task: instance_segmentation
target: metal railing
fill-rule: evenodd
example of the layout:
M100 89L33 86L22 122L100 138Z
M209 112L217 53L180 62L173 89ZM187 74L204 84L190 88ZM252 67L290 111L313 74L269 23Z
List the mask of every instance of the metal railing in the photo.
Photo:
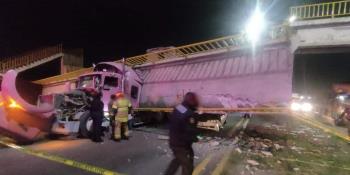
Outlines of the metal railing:
M331 18L345 16L350 16L350 0L347 0L343 1L339 1L323 3L313 4L307 5L295 6L290 8L290 16L295 16L297 20L317 19L324 18Z
M30 64L48 57L59 53L62 53L62 46L60 43L59 45L48 47L29 52L18 56L9 57L1 59L0 60L0 72L3 73L10 69L15 69L20 67L25 66Z
M92 72L93 71L93 67L89 67L91 68L83 68L78 70L63 74L64 75L59 75L43 79L35 81L33 82L35 83L43 85L46 85L56 83L68 81L75 80L81 75Z
M135 66L150 63L155 63L160 61L173 59L176 58L186 58L193 55L227 49L228 50L233 48L245 46L248 42L244 34L234 35L220 38L196 43L178 47L171 48L156 52L153 52L145 54L127 58L125 61L127 65L131 66ZM85 73L92 72L93 68L86 68L81 70L75 71L61 75L52 77L36 81L34 82L36 83L44 85L77 79L77 77ZM281 38L287 34L287 26L276 26L270 29L266 34L264 40L273 40ZM121 62L121 59L115 62Z
M176 58L186 58L189 56L207 52L210 52L222 49L232 48L244 46L244 45L248 44L248 41L243 33L238 35L234 35L215 39L197 43L187 45L168 49L161 51L149 53L137 56L131 57L126 59L126 64L133 66L140 65L148 63L154 63L159 61L171 59ZM286 26L278 26L270 29L270 32L264 37L269 40L278 38L285 34L286 34Z

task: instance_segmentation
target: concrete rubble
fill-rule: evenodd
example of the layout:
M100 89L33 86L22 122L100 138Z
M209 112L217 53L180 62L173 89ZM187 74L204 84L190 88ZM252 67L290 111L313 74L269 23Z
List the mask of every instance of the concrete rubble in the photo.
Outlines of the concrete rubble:
M246 128L244 132L239 132L233 137L229 138L225 137L205 136L201 136L199 142L195 144L195 149L207 153L220 154L216 151L221 150L221 151L232 150L237 155L241 156L245 159L242 163L240 171L242 175L251 174L267 174L272 167L270 166L274 163L281 166L285 164L286 160L278 158L278 154L281 152L290 151L301 155L310 153L307 149L300 146L292 139L285 139L287 134L291 137L297 137L314 138L307 140L316 142L324 140L328 135L307 126L302 125L292 129L292 130L286 125L276 125L272 124L270 125L260 125ZM166 153L168 157L172 157L171 150L167 151L163 147L158 147L158 149ZM168 136L159 135L158 140L169 140ZM290 169L295 172L299 172L301 171L300 167L295 167L295 166ZM334 149L333 147L327 147L328 151ZM198 156L194 156L196 160L200 159ZM267 160L270 163L266 163Z
M256 166L260 165L261 164L254 160L247 160L247 162L249 165Z

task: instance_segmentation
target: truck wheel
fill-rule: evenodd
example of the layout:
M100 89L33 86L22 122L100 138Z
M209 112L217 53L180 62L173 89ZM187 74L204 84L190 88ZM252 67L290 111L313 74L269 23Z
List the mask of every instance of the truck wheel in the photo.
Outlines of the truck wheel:
M79 133L81 136L86 138L90 136L92 131L92 119L90 115L90 113L91 112L87 111L82 115L81 114L79 128Z

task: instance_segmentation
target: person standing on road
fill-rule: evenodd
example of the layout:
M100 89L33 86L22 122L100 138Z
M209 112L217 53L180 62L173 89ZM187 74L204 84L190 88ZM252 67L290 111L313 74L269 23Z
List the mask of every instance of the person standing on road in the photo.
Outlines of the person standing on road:
M108 113L110 121L111 133L111 139L114 139L115 122L115 114L113 109L113 105L116 100L116 94L115 96L114 94L110 96L110 100L108 104Z
M93 124L92 141L97 142L103 142L102 137L101 139L102 133L102 128L103 112L103 107L104 105L101 99L102 94L98 92L94 92L93 95L93 99L91 103L90 112L93 122Z
M113 109L114 109L116 114L115 117L115 125L114 138L116 141L120 141L122 139L128 140L129 136L128 123L128 116L131 112L132 108L132 106L129 100L126 98L125 97L123 93L118 93L117 95L117 99L114 103L113 105Z
M343 114L344 119L346 127L347 127L348 132L348 136L350 139L350 106L346 106L348 107L346 108L344 113Z
M195 112L199 105L198 99L195 93L189 91L185 96L183 102L175 107L170 119L169 145L174 155L173 159L170 163L164 175L174 175L179 167L182 166L182 175L191 175L194 167L193 163L194 153L192 146L193 143L197 141L197 131L196 127L197 123L197 115Z

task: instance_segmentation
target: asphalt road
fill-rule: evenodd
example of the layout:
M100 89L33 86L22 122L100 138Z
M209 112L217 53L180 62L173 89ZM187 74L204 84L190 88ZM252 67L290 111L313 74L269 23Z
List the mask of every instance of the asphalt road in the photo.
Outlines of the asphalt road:
M114 171L114 172L130 174L159 174L163 171L170 159L165 151L167 148L167 142L164 140L159 140L156 135L150 133L134 132L132 137L129 141L125 141L118 143L105 139L105 143L101 144L94 143L87 139L67 140L46 141L25 147L27 148L37 150L56 155L69 159ZM83 175L88 174L93 174L80 169L47 160L23 153L11 148L10 148L0 150L0 163L1 167L7 167L0 169L0 174L13 174L20 175L49 174L53 175L72 174L79 174Z
M101 144L94 143L87 139L70 139L46 140L35 143L31 145L23 146L25 149L38 151L51 155L59 156L67 160L71 160L109 170L120 174L143 175L162 175L173 156L168 146L168 141L162 137L168 131L151 128L141 128L140 130L132 132L130 140L117 143L105 138L105 142ZM32 155L20 151L20 148L9 148L0 146L0 175L63 175L69 174L79 175L96 174L77 167L64 164L64 163L46 159L36 155ZM195 171L194 175L216 175L221 174L222 163L225 156L234 147L238 145L232 145L232 139L227 139L204 136L204 141L194 144L195 156ZM246 123L237 115L232 115L228 120L225 130L229 132L234 131L240 122L240 127L265 124L286 125L286 116L256 116Z
M23 147L30 150L34 150L62 157L66 159L71 160L95 166L119 173L137 175L155 175L162 174L166 168L172 157L172 154L168 147L167 140L160 138L160 135L150 132L134 131L130 140L117 143L105 138L105 142L101 144L94 143L87 139L47 140ZM59 175L66 174L82 175L95 174L84 170L46 159L33 155L27 154L13 148L0 148L0 174L33 175ZM194 145L195 149L195 164L197 167L196 174L209 174L214 170L204 169L211 164L210 167L215 168L215 164L220 160L220 154L224 153L226 149L218 149L209 142L202 142Z

